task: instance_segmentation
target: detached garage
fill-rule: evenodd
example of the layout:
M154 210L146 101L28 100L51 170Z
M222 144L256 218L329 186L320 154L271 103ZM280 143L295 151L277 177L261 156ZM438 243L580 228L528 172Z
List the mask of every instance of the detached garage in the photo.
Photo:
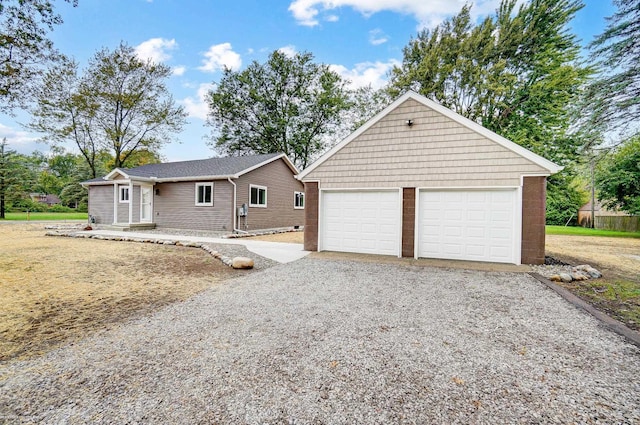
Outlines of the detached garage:
M315 251L331 251L364 253L421 258L433 258L522 264L538 264L544 261L544 240L546 177L560 170L559 166L414 92L407 92L297 176L305 185L305 249Z

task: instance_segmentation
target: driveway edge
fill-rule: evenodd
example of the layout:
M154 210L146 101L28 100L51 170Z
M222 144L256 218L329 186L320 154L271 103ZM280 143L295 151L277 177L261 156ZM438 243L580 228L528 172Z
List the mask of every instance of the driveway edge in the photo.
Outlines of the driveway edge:
M531 276L554 291L575 307L583 310L596 318L608 329L626 338L632 343L640 348L640 333L631 329L621 322L609 316L583 300L568 290L558 285L539 274L531 272Z

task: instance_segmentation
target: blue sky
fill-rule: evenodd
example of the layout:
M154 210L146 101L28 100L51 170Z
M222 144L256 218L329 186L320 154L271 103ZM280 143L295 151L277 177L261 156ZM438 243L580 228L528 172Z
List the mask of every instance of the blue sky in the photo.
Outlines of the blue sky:
M76 9L58 0L57 7L65 22L50 35L57 48L62 52L75 58L84 66L89 58L101 47L113 49L122 41L136 47L139 55L163 62L172 67L174 74L167 83L172 95L189 113L189 123L175 139L180 142L166 145L162 151L164 158L170 161L204 158L216 155L205 143L211 129L203 125L207 110L202 98L212 83L219 80L223 65L239 70L255 60L263 62L271 51L278 49L291 52L308 51L314 54L316 61L328 64L351 81L353 86L372 84L375 88L383 85L390 68L402 60L402 49L420 28L431 27L459 11L466 0L238 0L234 1L196 0L80 0ZM586 44L605 27L605 17L615 12L610 0L583 0L585 7L572 23L571 30ZM7 137L10 148L26 154L36 150L47 152L48 146L34 142L39 137L21 127L30 117L21 111L16 117L0 116L0 137ZM472 11L477 19L493 12L500 0L475 0Z

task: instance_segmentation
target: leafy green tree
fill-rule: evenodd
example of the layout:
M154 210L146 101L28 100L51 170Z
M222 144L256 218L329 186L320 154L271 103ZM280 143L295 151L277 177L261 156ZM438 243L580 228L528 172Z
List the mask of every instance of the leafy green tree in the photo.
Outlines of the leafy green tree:
M588 124L610 129L624 130L630 125L638 124L640 117L640 0L613 0L618 9L615 14L607 19L608 23L606 30L591 43L591 59L599 65L599 74L597 79L591 84L587 93L584 109L590 112Z
M171 140L171 135L180 131L185 123L186 114L183 108L176 105L164 82L171 74L171 69L166 65L140 60L130 46L122 44L113 51L104 49L97 52L81 76L78 72L78 65L73 60L66 58L48 71L44 78L44 83L37 93L37 104L32 113L33 118L28 127L45 134L43 140L55 146L71 142L79 149L90 168L94 178L98 175L97 162L103 152L108 152L114 157L114 167L126 167L134 156L141 150L155 152Z
M636 135L614 149L607 158L600 162L596 172L596 186L599 192L599 198L607 208L619 209L632 215L640 215L640 133Z
M28 99L31 90L47 65L56 60L58 56L47 34L62 22L61 16L54 11L53 2L46 0L1 0L0 5L0 112L10 112L16 107L24 107ZM65 0L68 2L77 5L77 0Z
M19 154L12 150L7 148L6 138L0 142L0 219L5 219L5 212L9 205L24 204L30 203L29 194L36 185L37 174L34 160L25 155Z
M292 58L279 51L273 51L264 65L255 61L242 71L225 70L222 79L208 95L209 111L207 123L214 128L213 147L222 152L233 155L256 153L285 152L299 167L306 167L314 155L324 149L323 136L332 130L341 113L349 107L346 82L326 65L314 63L312 53L296 53Z

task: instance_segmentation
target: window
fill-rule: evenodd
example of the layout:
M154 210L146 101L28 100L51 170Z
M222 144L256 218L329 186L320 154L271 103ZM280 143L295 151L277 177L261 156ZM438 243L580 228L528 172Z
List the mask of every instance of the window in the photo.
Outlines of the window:
M250 185L250 207L267 207L267 188L262 186Z
M119 202L122 203L129 203L129 186L119 186Z
M213 183L196 183L196 191L195 206L213 206Z
M304 209L304 192L294 192L294 208L297 209Z

